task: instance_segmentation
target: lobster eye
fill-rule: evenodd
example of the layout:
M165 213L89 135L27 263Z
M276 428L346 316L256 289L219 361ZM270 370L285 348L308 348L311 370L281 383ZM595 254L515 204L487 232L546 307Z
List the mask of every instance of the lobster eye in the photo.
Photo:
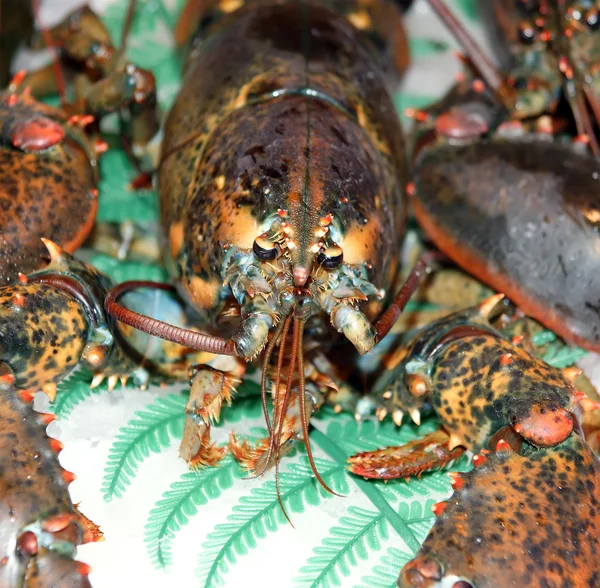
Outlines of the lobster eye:
M518 31L519 38L522 42L526 44L530 44L534 42L536 36L536 32L532 24L526 21L520 23Z
M277 244L268 239L267 235L264 234L255 239L253 246L253 252L260 260L267 261L275 260L274 259L279 256L280 250Z
M321 250L318 255L318 262L326 269L334 269L342 263L343 259L343 252L342 248L337 245L333 245Z
M597 29L600 25L600 11L596 8L592 8L587 12L586 17L586 22L589 28L593 29Z

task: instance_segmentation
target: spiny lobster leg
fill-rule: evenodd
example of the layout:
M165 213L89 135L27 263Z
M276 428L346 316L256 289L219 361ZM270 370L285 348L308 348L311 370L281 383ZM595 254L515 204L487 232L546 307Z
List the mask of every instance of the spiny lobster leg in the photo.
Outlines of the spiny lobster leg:
M365 478L386 479L404 478L408 480L425 472L444 467L462 455L465 450L461 447L449 448L450 435L441 430L437 430L418 440L412 441L400 447L390 447L377 451L360 453L353 456L348 460L350 472Z
M479 457L472 472L453 476L454 495L446 502L434 505L433 509L438 518L417 556L403 568L398 581L399 588L421 588L445 586L484 588L494 586L569 586L580 588L599 585L600 563L597 557L600 541L597 530L600 526L600 463L584 440L574 432L569 438L553 448L531 449L524 455L517 454L503 440L499 443L495 454Z
M0 467L2 474L0 481L0 501L4 506L0 510L0 558L3 564L0 568L0 586L23 586L27 588L57 586L90 587L87 577L90 570L89 566L73 560L77 545L101 539L102 535L96 526L79 512L70 501L68 486L75 478L74 474L63 469L58 462L57 454L63 447L59 441L47 437L45 429L53 416L36 413L31 406L31 401L23 400L13 386L13 376L5 375L0 380Z

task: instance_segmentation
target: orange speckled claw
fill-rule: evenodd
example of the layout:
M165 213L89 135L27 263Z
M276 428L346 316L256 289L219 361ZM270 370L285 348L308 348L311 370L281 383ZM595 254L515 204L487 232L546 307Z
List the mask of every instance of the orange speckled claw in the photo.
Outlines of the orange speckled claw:
M424 472L441 468L460 456L465 451L461 446L449 450L449 437L443 430L437 430L418 440L413 441L401 447L390 447L377 451L360 453L348 458L349 470L353 473L365 478L382 479L389 479L406 478L419 475Z
M438 516L430 533L415 558L402 569L398 582L398 588L534 586L563 586L578 587L597 586L600 575L600 560L595 556L600 548L600 536L594 530L600 528L600 463L587 444L578 434L573 433L566 441L552 448L532 449L524 455L514 452L504 439L498 443L498 452L489 455L485 464L461 476L462 485L446 504L442 516ZM543 550L549 544L551 549Z

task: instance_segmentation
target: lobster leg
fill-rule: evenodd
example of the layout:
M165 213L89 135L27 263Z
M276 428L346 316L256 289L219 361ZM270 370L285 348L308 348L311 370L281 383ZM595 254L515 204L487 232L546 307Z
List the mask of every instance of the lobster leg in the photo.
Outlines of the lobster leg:
M210 428L212 423L218 422L222 406L225 401L229 406L235 391L235 386L241 382L240 378L223 372L204 365L192 368L190 396L185 410L186 416L184 431L180 449L180 456L192 467L215 465L225 456L227 449L210 442Z
M418 440L412 441L400 447L390 447L376 451L359 453L348 459L350 472L365 478L384 479L408 478L436 469L442 468L459 457L465 450L459 446L450 449L450 436L442 430L437 430Z

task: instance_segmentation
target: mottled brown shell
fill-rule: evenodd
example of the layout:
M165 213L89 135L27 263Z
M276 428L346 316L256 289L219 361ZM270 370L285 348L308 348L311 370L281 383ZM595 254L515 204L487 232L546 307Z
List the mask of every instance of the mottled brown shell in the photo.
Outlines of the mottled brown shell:
M600 561L597 556L600 549L600 463L586 443L574 433L565 442L553 448L536 450L527 455L519 455L508 449L489 457L485 463L468 474L462 474L455 488L459 488L447 503L436 508L440 515L416 558L405 566L398 581L399 588L422 588L440 586L443 578L446 586L452 586L454 581L469 582L460 587L492 588L506 586L591 588L600 585Z
M86 520L82 518L71 502L67 486L74 477L60 466L57 456L61 444L48 438L45 432L46 423L40 414L35 412L29 403L20 400L15 390L4 381L0 385L0 559L0 586L23 586L31 588L44 586L89 587L87 566L75 561L64 552L51 551L59 546L68 553L69 545L74 555L75 547L90 538L86 536ZM20 539L28 531L38 538L26 542Z
M0 93L0 217L0 285L4 285L16 279L19 272L26 274L44 266L46 250L40 238L49 238L71 253L79 247L92 229L97 210L96 173L91 163L93 153L80 128L67 125L66 116L60 111L42 104L27 95L18 94ZM26 136L30 146L33 142L31 134L43 137L49 125L54 135L57 127L62 129L63 138L43 149L20 148L15 146L15 136Z
M209 318L219 309L225 256L229 247L248 249L280 209L286 212L296 247L289 252L294 266L310 269L317 255L312 249L321 218L331 213L338 219L343 258L350 263L373 263L373 280L379 287L390 288L397 276L396 254L404 226L403 192L406 179L402 130L380 68L350 21L319 2L251 2L220 21L207 42L200 43L190 55L183 85L167 121L159 181L163 230L167 264L189 300Z

